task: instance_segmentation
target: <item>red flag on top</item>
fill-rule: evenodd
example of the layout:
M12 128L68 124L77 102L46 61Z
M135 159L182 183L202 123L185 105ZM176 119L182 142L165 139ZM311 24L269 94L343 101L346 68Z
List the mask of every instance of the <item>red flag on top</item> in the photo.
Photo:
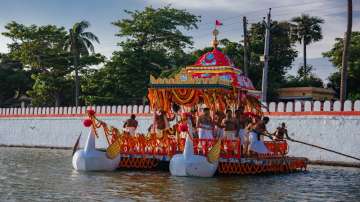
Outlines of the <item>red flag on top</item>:
M218 20L216 20L215 23L216 26L220 26L224 24Z

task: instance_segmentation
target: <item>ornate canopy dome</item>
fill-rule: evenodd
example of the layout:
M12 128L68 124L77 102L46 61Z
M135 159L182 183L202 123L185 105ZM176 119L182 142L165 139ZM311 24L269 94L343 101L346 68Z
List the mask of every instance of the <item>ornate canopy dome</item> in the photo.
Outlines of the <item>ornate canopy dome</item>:
M217 38L218 31L216 29L213 31L214 39L212 42L213 50L202 55L195 64L189 66L181 69L181 71L174 76L169 78L156 78L150 75L150 83L148 91L148 98L152 109L160 108L167 112L171 110L171 103L175 103L183 106L192 107L200 103L204 104L213 110L224 110L231 106L239 106L240 102L247 103L245 104L250 109L256 108L258 112L262 112L257 98L259 98L260 92L256 91L250 79L243 74L239 68L235 67L229 58L217 48L218 43Z
M173 88L181 88L185 87L184 84L187 86L203 88L210 87L214 87L214 85L220 85L221 87L234 88L241 90L250 91L256 91L250 79L243 74L240 68L234 66L234 65L230 58L217 48L218 44L217 36L219 32L217 29L214 29L213 34L214 38L212 41L213 50L208 52L204 54L197 60L195 64L186 67L181 70L174 78L162 79L155 79L153 76L151 79L151 85L154 87L163 87L167 86Z
M229 58L219 50L215 47L214 48L211 52L208 52L202 55L193 66L201 67L214 66L233 66L233 65Z

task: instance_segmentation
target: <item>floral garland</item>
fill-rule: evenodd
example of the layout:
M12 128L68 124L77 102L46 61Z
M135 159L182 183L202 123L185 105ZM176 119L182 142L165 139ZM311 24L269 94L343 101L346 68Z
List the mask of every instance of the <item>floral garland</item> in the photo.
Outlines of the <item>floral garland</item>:
M178 104L186 106L192 106L199 102L199 98L201 94L202 93L198 90L194 89L173 89L171 90L172 96L172 101Z

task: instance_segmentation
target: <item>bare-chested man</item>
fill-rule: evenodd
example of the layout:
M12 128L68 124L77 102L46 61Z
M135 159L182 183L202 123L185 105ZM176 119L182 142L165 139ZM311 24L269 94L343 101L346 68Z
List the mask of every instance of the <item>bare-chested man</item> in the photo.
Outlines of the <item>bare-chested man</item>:
M198 120L197 121L198 134L200 139L213 139L213 133L214 125L212 119L210 115L210 109L208 108L204 108L203 113L204 111L203 115L199 116Z
M237 137L241 138L240 139L243 153L247 153L246 152L248 149L249 141L249 137L246 128L251 121L244 113L244 108L245 107L241 106L235 111L235 117L237 121Z
M284 136L286 136L286 139L292 139L288 136L288 132L286 128L286 124L284 123L285 122L281 123L281 126L277 128L277 129L274 133L275 139L276 141L280 141L284 139Z
M198 137L197 129L196 131L197 117L197 109L193 108L192 110L191 108L190 114L188 118L190 118L192 129L193 137L197 137L196 138Z
M214 119L215 129L215 137L219 138L223 137L224 133L224 127L222 126L222 122L225 117L226 117L225 113L222 111L216 111Z
M164 130L170 127L169 122L170 121L172 121L175 117L175 115L172 119L168 119L166 115L166 112L164 110L160 109L158 114L155 114L155 130L156 128L155 132L157 133L161 133Z
M229 140L235 139L236 134L238 126L237 125L237 121L232 115L232 111L230 110L226 110L226 118L222 121L222 125L224 128L224 137L227 139L231 139Z
M252 152L261 153L269 153L269 152L267 148L261 139L261 134L268 134L266 127L266 125L269 121L269 118L264 116L262 120L257 120L257 121L254 126L252 131L250 132L249 137L250 146L249 147L249 152L252 151Z
M135 135L136 130L138 126L138 120L137 122L135 114L132 114L130 118L124 123L123 128L131 134L131 135Z

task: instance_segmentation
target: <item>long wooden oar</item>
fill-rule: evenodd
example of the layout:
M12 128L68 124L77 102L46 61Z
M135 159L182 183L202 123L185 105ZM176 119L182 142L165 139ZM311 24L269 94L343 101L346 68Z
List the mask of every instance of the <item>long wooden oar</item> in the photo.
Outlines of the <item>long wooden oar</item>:
M339 155L340 155L350 158L360 161L360 158L355 158L357 157L352 156L339 152L329 149L316 145L312 144L297 140L293 139L288 139L287 137L287 140L294 142L300 143L306 145L318 148L324 150L335 153Z

